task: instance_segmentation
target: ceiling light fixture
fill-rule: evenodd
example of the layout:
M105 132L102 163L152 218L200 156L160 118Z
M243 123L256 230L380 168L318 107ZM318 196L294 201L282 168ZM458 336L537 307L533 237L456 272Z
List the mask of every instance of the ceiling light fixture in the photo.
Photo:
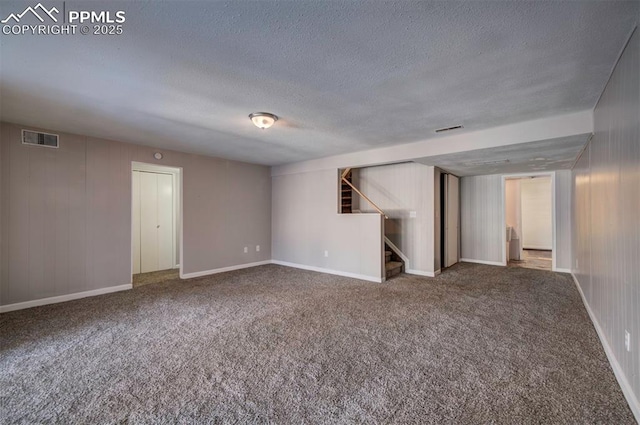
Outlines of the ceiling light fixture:
M276 115L270 113L264 112L249 113L249 117L255 126L261 129L266 129L271 127L278 119Z

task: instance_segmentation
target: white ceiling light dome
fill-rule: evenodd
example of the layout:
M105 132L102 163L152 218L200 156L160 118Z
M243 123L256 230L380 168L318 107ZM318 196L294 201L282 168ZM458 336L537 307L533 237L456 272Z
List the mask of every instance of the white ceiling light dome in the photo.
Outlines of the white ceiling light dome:
M270 113L264 112L249 113L249 117L255 126L261 129L266 129L271 127L278 119L276 115Z

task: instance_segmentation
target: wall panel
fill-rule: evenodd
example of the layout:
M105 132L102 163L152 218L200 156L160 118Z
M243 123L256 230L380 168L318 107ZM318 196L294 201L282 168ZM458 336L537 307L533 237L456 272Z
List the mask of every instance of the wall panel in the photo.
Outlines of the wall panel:
M385 234L403 253L410 261L408 269L429 273L434 273L434 207L434 167L416 163L403 163L397 164L357 169L358 188L387 214L389 219L385 220ZM361 199L359 204L362 211L371 213L375 211L367 202Z
M556 194L555 198L556 218L556 268L565 271L571 270L571 253L572 249L571 228L571 202L572 196L571 179L571 170L560 170L555 172L555 190Z
M183 273L200 272L271 259L271 180L269 167L163 150L164 158L158 162L153 157L154 148L76 135L60 133L60 148L54 149L21 145L21 126L2 122L0 126L0 185L2 202L0 206L1 261L0 282L0 306L128 284L131 280L131 162L136 161L183 168L184 191L184 256ZM250 248L248 254L243 252L244 245ZM260 252L255 251L256 244L261 246Z
M326 170L306 173L278 176L273 176L272 249L274 260L313 268L317 268L356 275L374 280L382 277L382 217L378 214L338 214L338 170Z
M504 260L502 256L503 244L507 244L505 230L501 227L504 214L502 203L502 177L498 175L483 176L463 177L460 180L461 204L461 259L468 259L485 262L503 264Z
M640 219L640 37L637 28L618 62L594 112L594 135L587 149L573 168L573 271L612 357L614 368L636 417L640 419L640 321L639 308L640 302ZM631 334L631 350L625 348L625 330Z

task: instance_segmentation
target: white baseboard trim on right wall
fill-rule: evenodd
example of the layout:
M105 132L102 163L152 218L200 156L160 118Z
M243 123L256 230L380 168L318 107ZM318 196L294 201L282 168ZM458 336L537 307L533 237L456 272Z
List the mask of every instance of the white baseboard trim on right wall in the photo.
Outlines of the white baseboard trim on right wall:
M640 402L634 393L632 387L626 378L621 367L616 358L610 346L598 321L590 307L576 277L572 271L571 275L594 327L600 340L613 371L616 378L629 405L638 423L640 423Z
M460 260L458 261L464 262L475 263L487 265L502 266L506 266L506 264L502 262L489 261L472 259L464 258L460 258Z

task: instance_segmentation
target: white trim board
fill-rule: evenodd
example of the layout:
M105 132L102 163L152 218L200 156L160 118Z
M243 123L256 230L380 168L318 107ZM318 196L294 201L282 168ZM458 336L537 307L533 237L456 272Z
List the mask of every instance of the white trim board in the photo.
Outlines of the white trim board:
M556 268L554 271L554 272L563 273L571 273L573 272L569 269L560 268Z
M0 307L0 313L2 313L29 308L46 305L59 303L94 296L132 289L132 284L126 284L122 285L98 289L64 295L17 303L1 306Z
M506 263L502 262L489 261L483 260L479 260L466 258L462 258L458 261L465 262L474 263L487 265L500 266L506 266Z
M272 260L271 263L283 266L295 268L317 272L328 274L336 275L368 281L377 283L381 283L383 282L382 278L378 278L370 276L359 274L329 269L313 266L304 265L300 264L287 262L278 260Z
M437 276L435 275L440 273L440 271L434 272L428 272L416 270L409 269L405 269L405 273L408 274L421 276L430 277L434 277Z
M405 268L409 268L410 261L408 257L407 258L402 252L392 241L387 238L389 237L384 236L384 243L386 243L391 249L394 252L402 259L405 264Z
M205 276L237 270L259 266L273 263L271 260L258 261L260 262L246 263L237 265L214 269L197 272L188 273L184 273L180 272L180 279L186 279Z
M632 387L625 377L624 373L613 352L596 317L590 307L586 299L578 280L572 271L571 275L585 307L598 336L603 347L612 369L632 412L635 417L637 422L640 423L640 402L634 393Z

